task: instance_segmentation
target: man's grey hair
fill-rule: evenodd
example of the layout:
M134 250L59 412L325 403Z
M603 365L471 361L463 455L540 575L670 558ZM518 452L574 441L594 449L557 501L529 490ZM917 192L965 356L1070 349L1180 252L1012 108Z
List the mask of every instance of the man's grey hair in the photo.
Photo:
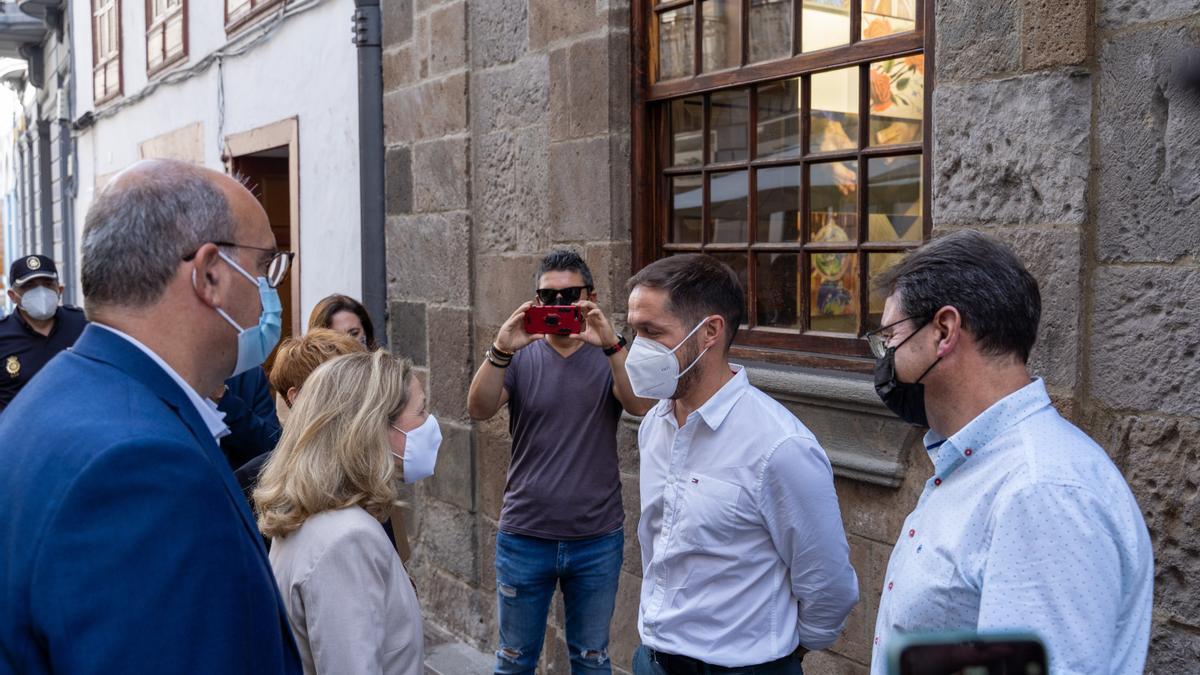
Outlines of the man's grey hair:
M137 177L118 177L96 199L86 217L82 247L81 283L86 304L90 307L103 306L145 307L159 300L181 261L205 243L233 241L236 224L226 197L213 182L211 174L198 167L181 162L161 161L161 168L140 171Z

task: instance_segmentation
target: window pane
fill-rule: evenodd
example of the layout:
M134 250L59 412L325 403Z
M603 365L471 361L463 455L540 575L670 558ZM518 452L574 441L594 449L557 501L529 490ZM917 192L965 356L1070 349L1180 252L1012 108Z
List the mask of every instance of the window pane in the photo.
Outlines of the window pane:
M182 14L177 14L168 20L165 28L166 34L166 50L169 56L174 56L183 52L183 18Z
M820 163L811 165L809 193L810 242L857 242L857 161L852 161Z
M870 145L886 145L921 142L924 98L924 56L919 54L871 64L869 72L871 89L870 96Z
M748 155L748 88L714 92L710 98L710 161L715 163L746 160Z
M854 149L858 147L859 125L859 67L851 67L838 70L815 74L811 77L810 152L821 152Z
M757 157L764 158L798 156L800 152L801 127L800 122L801 107L800 88L800 79L796 78L759 86L757 92Z
M790 56L792 52L793 16L791 0L751 0L749 11L749 62L754 63Z
M748 254L744 253L716 253L711 255L732 268L737 275L747 299L747 303L749 299L748 292ZM748 305L743 307L743 318L742 323L747 323L749 314Z
M868 159L868 239L872 241L921 241L923 237L922 216L922 183L921 179L922 167L921 155Z
M674 243L701 243L703 183L702 175L674 176L671 180L672 206L672 224L670 241Z
M163 61L162 46L162 36L160 30L157 29L150 32L147 37L147 50L148 60L147 64L149 68L153 68L159 65Z
M817 331L857 334L858 296L857 253L818 253L811 255L811 295L810 330Z
M710 243L747 243L748 229L748 171L742 170L711 174L710 180L710 216L712 224Z
M862 39L866 40L914 30L916 15L916 0L862 0Z
M672 166L690 165L703 163L703 108L704 102L702 96L695 96L684 99L679 99L671 102L671 128Z
M850 42L850 0L797 0L803 2L802 17L802 37L801 46L803 52L810 52L846 44Z
M905 257L906 253L887 253L868 253L868 278L873 279L888 268L897 263ZM886 297L872 288L869 297L869 312L867 324L868 330L880 327Z
M801 184L802 170L800 166L763 168L757 171L757 212L756 241L762 243L787 243L799 241L801 206Z
M703 0L701 6L703 35L702 50L702 70L708 72L741 66L741 17L740 10L741 0Z
M694 30L694 11L692 5L658 14L658 74L658 80L671 80L692 75Z
M799 268L800 255L792 253L760 253L756 256L756 283L755 296L757 315L757 325L798 329L800 325Z

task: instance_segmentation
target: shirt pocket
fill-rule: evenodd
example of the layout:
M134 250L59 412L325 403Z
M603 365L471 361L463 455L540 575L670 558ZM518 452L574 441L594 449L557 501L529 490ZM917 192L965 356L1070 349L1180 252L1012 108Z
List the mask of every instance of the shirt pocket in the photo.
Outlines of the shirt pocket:
M729 544L736 532L743 490L736 485L707 475L691 474L685 478L682 488L683 506L680 521L680 537L699 548L711 548Z

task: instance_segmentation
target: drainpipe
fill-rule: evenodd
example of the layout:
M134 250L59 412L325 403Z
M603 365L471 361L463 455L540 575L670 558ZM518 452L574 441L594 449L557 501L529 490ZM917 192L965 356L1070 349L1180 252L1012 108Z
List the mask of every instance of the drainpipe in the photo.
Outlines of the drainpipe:
M381 25L380 0L356 0L353 21L353 40L357 50L359 139L362 300L376 328L377 342L386 346L387 291L384 207L385 203Z

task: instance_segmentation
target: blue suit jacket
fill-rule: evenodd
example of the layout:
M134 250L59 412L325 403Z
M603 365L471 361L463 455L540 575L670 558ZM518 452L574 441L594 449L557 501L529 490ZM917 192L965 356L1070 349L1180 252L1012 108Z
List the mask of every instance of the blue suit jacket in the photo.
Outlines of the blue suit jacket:
M108 331L90 325L71 351L60 353L17 396L0 421L0 489L4 505L0 535L0 673L300 673L301 666L265 551L249 510L222 453L192 403L172 378L134 345Z
M224 421L230 430L230 434L220 440L220 445L232 469L236 469L257 457L274 449L280 438L282 430L276 412L275 402L271 394L266 374L260 366L226 380L227 391L218 404L218 409L225 414Z

